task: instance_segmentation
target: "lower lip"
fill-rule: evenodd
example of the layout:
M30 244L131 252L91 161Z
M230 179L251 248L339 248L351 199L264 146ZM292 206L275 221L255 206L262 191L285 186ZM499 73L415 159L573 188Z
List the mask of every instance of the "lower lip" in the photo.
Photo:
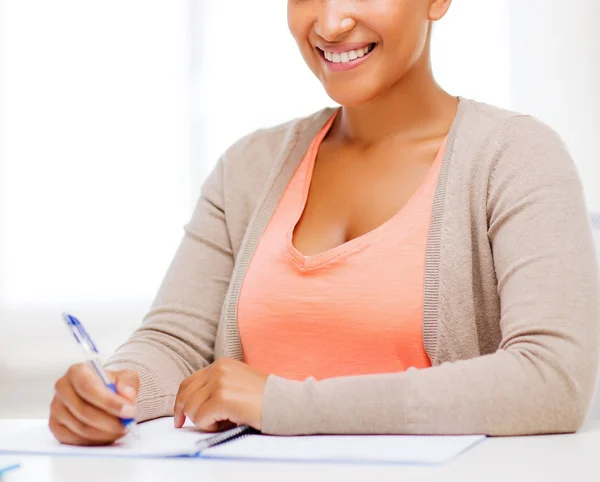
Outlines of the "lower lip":
M367 61L373 53L377 48L377 44L369 53L362 57L345 63L340 62L338 63L333 62L326 59L321 51L318 52L322 60L331 71L338 72L351 70L358 67Z

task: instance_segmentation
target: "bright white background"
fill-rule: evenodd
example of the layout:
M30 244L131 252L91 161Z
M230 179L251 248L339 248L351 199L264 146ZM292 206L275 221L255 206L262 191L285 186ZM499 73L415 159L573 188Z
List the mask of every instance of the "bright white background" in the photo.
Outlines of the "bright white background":
M72 310L82 319L107 355L141 322L180 239L204 179L225 147L246 133L333 105L305 66L286 27L286 1L202 0L105 0L101 2L74 0L0 0L0 387L21 378L40 372L39 393L23 383L22 394L42 398L50 392L51 380L79 355L59 317L62 310ZM569 69L553 71L553 57L531 39L536 17L535 0L455 0L448 16L434 28L433 61L438 81L453 94L534 113L564 132L582 171L591 209L600 210L598 170L586 132L594 125L600 129L598 98L583 90L572 107L562 96L582 71L591 80L597 73L594 52L581 49L591 41L572 31L596 32L584 13L588 0L570 2L580 14L568 30L548 22L546 35L565 45L560 54L569 60ZM3 402L0 394L0 418L5 413L29 413L33 408ZM569 120L578 115L589 119L584 130ZM562 0L545 2L557 7Z
M72 0L7 0L0 2L1 36L0 64L2 71L0 133L0 224L1 342L0 362L14 370L62 363L77 352L61 323L60 312L68 309L80 315L107 353L139 323L177 245L190 207L190 77L189 6L186 2L110 0L95 2Z

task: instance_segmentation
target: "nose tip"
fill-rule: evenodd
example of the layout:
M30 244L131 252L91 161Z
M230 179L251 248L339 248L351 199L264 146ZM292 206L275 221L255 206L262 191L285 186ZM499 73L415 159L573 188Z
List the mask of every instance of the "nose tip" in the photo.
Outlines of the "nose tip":
M356 22L354 19L347 16L337 15L324 15L322 18L318 19L315 25L315 31L319 36L328 41L336 41L355 28Z
M354 28L356 24L355 20L351 18L344 18L340 23L340 27L346 31L348 31Z

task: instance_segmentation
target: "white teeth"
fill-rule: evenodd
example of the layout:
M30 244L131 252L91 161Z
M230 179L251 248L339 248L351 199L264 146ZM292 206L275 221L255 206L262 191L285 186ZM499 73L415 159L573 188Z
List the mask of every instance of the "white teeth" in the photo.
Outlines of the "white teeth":
M325 59L329 61L336 63L346 63L363 57L368 54L372 50L370 45L361 49L353 50L341 53L334 53L326 51L323 51Z

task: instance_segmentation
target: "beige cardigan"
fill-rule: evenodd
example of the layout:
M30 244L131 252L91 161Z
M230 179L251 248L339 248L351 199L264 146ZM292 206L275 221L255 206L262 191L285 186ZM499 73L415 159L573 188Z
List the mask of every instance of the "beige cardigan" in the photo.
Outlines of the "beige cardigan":
M551 129L535 119L462 98L452 126L435 196L426 256L423 333L425 347L434 367L402 373L344 377L326 380L291 381L270 375L266 386L263 411L263 432L273 434L360 433L507 435L575 431L584 421L594 390L599 358L600 293L597 262L579 175L563 143ZM108 369L129 368L138 372L142 380L137 415L142 420L173 414L174 399L181 380L219 357L243 358L236 318L240 289L255 247L298 163L332 111L326 109L313 116L253 134L239 141L224 154L203 186L201 196L181 244L144 323L107 363Z

